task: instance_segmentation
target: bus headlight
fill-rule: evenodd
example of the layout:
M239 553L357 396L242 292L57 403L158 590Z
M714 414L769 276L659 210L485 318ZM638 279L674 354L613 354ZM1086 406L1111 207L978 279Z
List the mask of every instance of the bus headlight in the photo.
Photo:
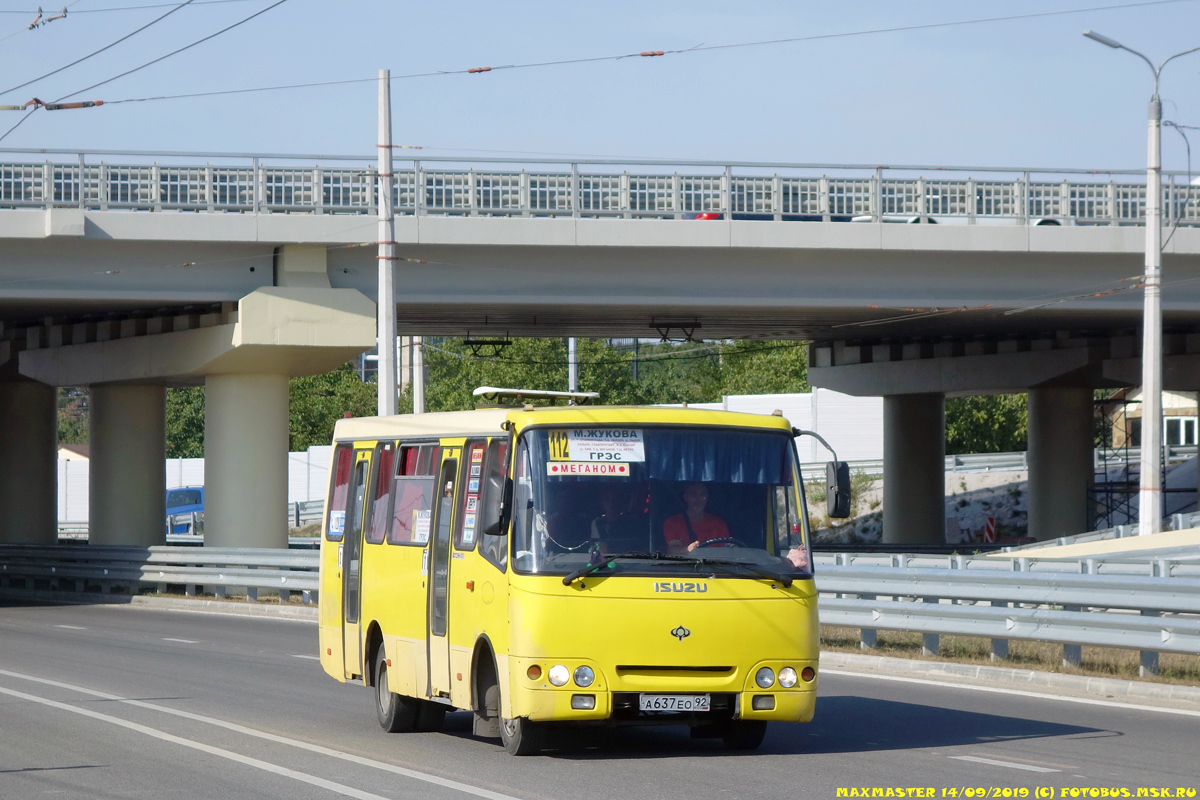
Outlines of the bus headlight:
M584 665L575 669L573 677L576 684L581 687L589 687L594 681L595 676L593 670L588 666Z
M570 677L570 673L566 666L559 664L551 667L548 672L548 679L552 685L561 687L567 683Z
M798 678L796 671L790 667L785 667L779 671L778 679L779 683L783 688L791 688L796 685Z
M773 670L768 667L762 667L757 672L755 678L756 684L761 688L766 689L771 687L775 681L775 676Z

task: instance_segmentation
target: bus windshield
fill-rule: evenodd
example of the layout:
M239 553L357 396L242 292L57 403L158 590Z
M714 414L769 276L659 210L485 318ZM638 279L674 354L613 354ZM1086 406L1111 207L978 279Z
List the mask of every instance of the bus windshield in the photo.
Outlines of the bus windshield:
M604 557L625 553L662 554L671 558L614 559L601 574L681 575L699 573L751 578L760 577L764 569L773 574L808 576L811 572L802 485L791 437L784 432L690 427L530 429L520 438L514 473L513 566L520 573L566 575Z

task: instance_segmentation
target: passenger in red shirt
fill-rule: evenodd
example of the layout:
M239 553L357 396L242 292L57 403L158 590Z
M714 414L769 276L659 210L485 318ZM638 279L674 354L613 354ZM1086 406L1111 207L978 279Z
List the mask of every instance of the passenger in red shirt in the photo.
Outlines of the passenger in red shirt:
M683 492L683 498L686 508L685 512L668 518L664 523L664 535L669 553L676 554L693 551L704 542L715 539L728 538L730 535L726 524L719 516L705 512L708 496L707 487L702 483L688 483Z

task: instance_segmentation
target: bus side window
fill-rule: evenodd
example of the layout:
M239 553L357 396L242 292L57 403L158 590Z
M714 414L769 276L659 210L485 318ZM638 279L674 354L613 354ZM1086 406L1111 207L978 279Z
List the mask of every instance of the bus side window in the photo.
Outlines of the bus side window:
M486 445L483 440L475 440L468 443L465 450L464 471L465 490L462 495L462 506L460 510L454 544L456 550L470 551L474 549L479 529L478 520L480 516L480 499L483 479L482 475Z
M330 541L340 541L343 537L345 526L349 484L353 462L353 451L349 444L342 444L337 446L334 463L328 507L328 518L326 522L326 538Z
M366 531L366 543L378 544L384 541L388 520L388 507L391 496L389 490L392 484L392 477L395 453L395 446L393 442L381 442L376 448L376 474L369 502L369 526Z
M498 519L507 471L507 459L509 443L506 438L495 437L490 443L484 463L479 506L479 530L485 530ZM480 537L480 552L490 562L502 571L506 571L508 548L508 538L502 530L501 535L491 536L485 534Z

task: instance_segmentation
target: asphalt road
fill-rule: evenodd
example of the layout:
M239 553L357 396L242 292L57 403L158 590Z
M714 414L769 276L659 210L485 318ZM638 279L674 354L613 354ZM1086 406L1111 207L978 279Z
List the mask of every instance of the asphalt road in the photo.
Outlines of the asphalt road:
M556 737L557 749L540 757L513 759L496 743L471 737L469 715L454 714L442 733L384 734L374 719L372 691L338 683L324 674L316 659L316 627L313 623L109 606L34 606L0 602L0 798L290 798L519 798L624 799L836 797L838 788L933 788L939 798L956 789L1034 789L1084 787L1196 787L1200 781L1200 713L1182 714L1105 702L1083 702L826 671L821 678L817 717L811 725L773 725L760 751L729 755L714 741L693 741L682 727L575 731Z

